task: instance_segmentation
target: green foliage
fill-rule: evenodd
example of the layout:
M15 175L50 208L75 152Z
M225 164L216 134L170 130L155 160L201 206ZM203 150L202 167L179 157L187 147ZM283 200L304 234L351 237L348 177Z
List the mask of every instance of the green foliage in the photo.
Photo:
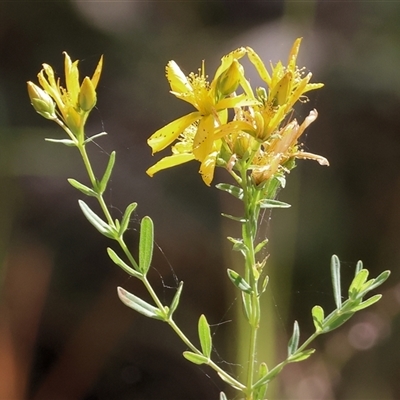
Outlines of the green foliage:
M153 253L154 231L154 227L153 222L151 218L146 216L142 220L140 226L139 256L139 268L141 272L145 275L148 271L151 264Z

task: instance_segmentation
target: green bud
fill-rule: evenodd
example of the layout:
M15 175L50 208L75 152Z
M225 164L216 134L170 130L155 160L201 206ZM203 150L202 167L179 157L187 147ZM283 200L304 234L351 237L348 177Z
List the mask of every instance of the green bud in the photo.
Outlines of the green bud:
M240 81L242 74L243 76L242 67L237 60L233 60L229 68L222 73L218 79L217 90L223 97L232 93L238 88Z
M85 77L80 88L80 90L78 98L79 105L82 110L86 112L88 112L92 110L96 103L97 99L96 92L94 88L93 84L90 78L89 77Z
M45 118L48 119L53 120L57 118L55 111L55 104L53 100L49 94L39 87L33 83L29 81L27 84L28 93L31 101L32 106L34 107L35 111Z

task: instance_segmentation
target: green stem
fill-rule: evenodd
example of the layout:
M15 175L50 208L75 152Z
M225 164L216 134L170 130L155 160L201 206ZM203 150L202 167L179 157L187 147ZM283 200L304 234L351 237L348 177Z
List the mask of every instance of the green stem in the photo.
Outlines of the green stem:
M102 194L97 190L97 181L87 153L86 148L84 143L77 143L77 145L87 172L93 189L97 193L96 197L107 221L111 227L116 228L116 227ZM168 323L168 324L188 348L196 354L202 355L202 352L189 340L172 318L172 316L167 316L166 311L164 321ZM207 364L214 370L227 382L237 389L244 391L246 387L241 383L235 379L222 369L209 358ZM165 308L145 275L141 280L146 289L159 310L165 312ZM122 236L114 239L116 239L127 258L137 271L139 269L136 261L124 241ZM66 126L63 126L64 129L69 130ZM74 137L70 131L69 133Z
M248 185L247 168L242 168L241 175L242 187L244 195L243 200L245 211L245 222L243 228L243 242L246 248L245 267L245 278L252 289L251 294L245 294L246 300L249 301L250 307L247 307L249 311L248 320L250 328L247 368L247 374L246 383L247 387L246 394L246 400L253 400L253 383L256 360L257 342L257 333L259 328L260 318L260 303L258 291L258 277L255 270L256 265L255 252L255 237L257 230L257 226L259 210L257 204L257 198L254 198L254 191Z

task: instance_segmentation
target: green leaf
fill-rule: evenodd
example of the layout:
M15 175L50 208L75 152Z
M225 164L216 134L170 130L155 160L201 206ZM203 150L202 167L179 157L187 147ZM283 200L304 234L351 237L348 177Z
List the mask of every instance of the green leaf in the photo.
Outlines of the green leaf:
M99 138L99 137L107 135L107 133L105 132L101 132L97 134L96 134L91 137L87 138L83 143L85 145L90 142L94 140L95 139Z
M260 294L264 293L266 290L267 286L269 282L269 277L270 276L266 275L262 283L261 290Z
M314 324L315 327L317 332L319 332L323 330L324 315L324 311L322 307L317 305L312 308L312 316Z
M220 392L220 395L219 400L228 400L224 392Z
M295 321L294 324L292 337L290 339L288 343L288 357L292 356L297 350L298 348L299 341L300 335L300 331L299 326L297 321Z
M298 362L305 360L311 356L315 351L315 349L308 349L306 350L305 350L296 354L295 354L288 358L289 363Z
M266 239L257 244L257 246L256 246L254 251L255 253L256 254L263 249L268 242L268 239Z
M77 145L77 143L72 140L68 139L57 139L45 138L45 141L56 143L58 143L66 145L72 147Z
M360 310L364 309L374 304L381 299L382 295L380 294L376 294L378 295L375 295L365 301L361 303L357 306L353 308L352 307L352 311L356 312Z
M178 307L181 294L183 287L183 281L181 281L171 303L171 304L168 316L172 316L175 311L177 308Z
M248 322L250 319L250 315L252 315L252 304L250 296L245 292L241 292L242 294L242 302L244 309L244 313L247 320Z
M263 400L266 398L266 394L268 386L268 382L267 382L262 385L258 386L254 391L254 400ZM264 377L268 374L268 368L266 364L267 363L262 362L260 365L258 373L258 379L262 379Z
M237 222L241 222L242 223L246 222L246 219L241 217L235 217L228 214L222 213L221 214L222 216L235 221Z
M212 346L212 341L210 329L209 325L205 316L202 314L199 319L198 326L198 332L203 355L209 359L211 354Z
M335 302L338 309L340 309L342 305L341 294L340 272L340 263L339 258L335 255L333 255L331 259L331 276L333 288Z
M197 354L189 351L185 351L184 353L183 351L183 356L189 361L195 364L199 365L203 364L207 364L209 361L210 360L206 357L200 354Z
M325 333L332 331L340 326L350 319L354 314L354 312L347 312L343 314L338 314L333 318L326 319L324 322L323 331Z
M268 374L264 376L264 377L260 379L254 384L254 388L257 388L263 385L267 384L281 372L285 365L285 363L280 363L268 372Z
M162 315L159 309L151 305L145 301L136 296L132 294L120 287L118 287L117 290L118 296L123 303L132 309L147 317L156 319L161 320L165 320Z
M122 236L125 232L128 227L130 220L131 215L134 210L136 209L138 203L134 202L130 204L129 204L126 209L122 218L120 227L119 231L119 235Z
M230 269L227 269L228 276L232 282L237 288L243 292L250 294L252 293L252 289L250 285L236 272Z
M232 185L224 183L221 183L216 185L216 187L220 190L228 192L230 194L236 198L237 198L240 200L244 199L243 198L243 189L239 187Z
M107 237L112 239L116 239L118 236L117 232L116 232L105 222L92 211L86 203L81 200L79 200L79 205L83 213L90 223L102 234Z
M243 255L247 254L248 250L248 247L244 244L242 239L236 239L231 237L227 237L228 240L233 243L233 251L240 251Z
M140 229L139 252L139 267L142 273L145 274L148 272L151 262L153 253L154 233L154 229L153 222L151 218L145 215L141 222Z
M361 269L353 279L352 283L350 284L349 291L349 297L352 299L356 299L359 294L361 291L362 287L368 278L369 272L367 269Z
M135 277L141 279L143 278L143 274L130 267L117 255L113 249L107 247L107 251L109 256L113 262L123 270L130 275ZM137 267L137 266L138 265L134 266Z
M375 281L368 289L368 291L370 291L376 288L382 284L387 280L390 275L391 271L387 270L383 272L376 278L375 277Z
M115 162L116 153L114 150L110 155L108 163L104 174L101 180L98 185L100 194L104 193L111 175Z
M84 194L88 196L97 197L97 193L92 189L82 184L76 180L71 178L68 179L68 181L74 188L78 190Z
M238 386L237 381L233 378L232 378L228 375L217 372L221 380L229 384L231 387L240 391L243 391L243 387Z
M355 277L363 268L363 262L360 260L359 260L356 265L355 273Z
M264 200L260 200L259 204L260 208L287 208L291 207L291 205L287 203L276 200L268 199L262 199Z

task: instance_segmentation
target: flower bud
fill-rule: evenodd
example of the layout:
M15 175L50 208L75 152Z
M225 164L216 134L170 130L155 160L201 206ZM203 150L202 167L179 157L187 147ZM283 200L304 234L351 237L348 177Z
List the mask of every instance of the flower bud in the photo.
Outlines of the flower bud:
M36 111L38 113L42 116L47 119L53 120L57 118L55 111L55 104L53 100L49 94L35 84L31 82L27 82L28 93L31 101L32 105Z
M79 106L83 111L88 112L92 110L96 103L97 99L96 91L95 90L91 80L89 77L85 77L80 88L78 99Z
M217 93L221 94L222 96L226 96L234 92L238 88L240 81L242 74L243 76L242 67L238 61L234 59L231 64L229 68L222 73L218 78L217 87L216 85Z

